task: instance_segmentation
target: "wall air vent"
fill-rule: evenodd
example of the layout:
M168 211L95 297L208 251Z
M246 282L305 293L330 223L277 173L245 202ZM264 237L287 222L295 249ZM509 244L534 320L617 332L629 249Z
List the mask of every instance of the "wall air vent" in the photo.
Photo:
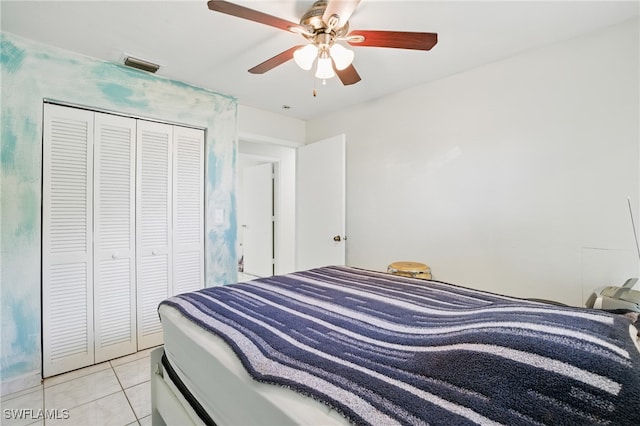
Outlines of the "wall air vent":
M151 62L129 56L124 58L124 65L134 68L152 73L156 73L160 67L160 66Z

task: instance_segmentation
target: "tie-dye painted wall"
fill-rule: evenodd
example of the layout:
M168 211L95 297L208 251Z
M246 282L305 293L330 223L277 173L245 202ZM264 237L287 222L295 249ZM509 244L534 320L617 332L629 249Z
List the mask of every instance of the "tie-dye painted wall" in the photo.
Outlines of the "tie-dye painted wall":
M206 286L212 286L236 281L236 233L235 172L237 145L237 102L234 98L115 64L97 60L29 41L3 32L1 38L1 168L0 217L1 233L0 278L1 340L0 376L2 380L2 394L39 384L41 371L41 228L42 130L43 99L47 99L206 128L205 165ZM213 219L216 211L223 213L223 224L217 224Z

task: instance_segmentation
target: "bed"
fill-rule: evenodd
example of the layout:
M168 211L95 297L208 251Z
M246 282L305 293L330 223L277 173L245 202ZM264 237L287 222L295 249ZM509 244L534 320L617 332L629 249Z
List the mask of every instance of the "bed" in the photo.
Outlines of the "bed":
M181 294L163 301L158 308L164 332L164 347L152 352L152 424L284 425L505 424L638 424L640 417L640 347L635 320L630 316L519 299L440 282L405 277L344 266L331 266Z

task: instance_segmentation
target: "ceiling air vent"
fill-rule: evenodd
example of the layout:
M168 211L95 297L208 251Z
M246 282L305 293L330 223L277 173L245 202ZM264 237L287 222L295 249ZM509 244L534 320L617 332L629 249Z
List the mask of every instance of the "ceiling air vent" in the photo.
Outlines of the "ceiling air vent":
M160 66L151 62L129 56L124 58L124 65L134 68L152 73L156 73L160 67Z

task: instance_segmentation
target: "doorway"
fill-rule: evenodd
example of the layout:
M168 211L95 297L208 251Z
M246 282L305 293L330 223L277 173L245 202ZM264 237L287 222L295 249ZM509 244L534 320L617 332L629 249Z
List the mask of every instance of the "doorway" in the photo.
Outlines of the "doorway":
M238 242L243 244L238 246L238 259L242 258L244 248L243 208L244 197L242 188L243 176L242 168L263 163L272 163L274 168L274 189L273 193L275 222L274 223L275 232L274 241L275 252L274 259L274 274L285 274L295 271L295 191L296 169L296 146L279 144L260 141L252 141L241 138L239 142L237 173L238 180L237 184ZM239 274L239 279L244 280L252 277Z
M264 277L274 275L276 259L275 242L276 210L275 206L276 188L276 180L278 164L274 159L248 154L240 154L238 165L238 212L239 222L238 237L240 250L238 269L239 273L244 274L245 278Z

